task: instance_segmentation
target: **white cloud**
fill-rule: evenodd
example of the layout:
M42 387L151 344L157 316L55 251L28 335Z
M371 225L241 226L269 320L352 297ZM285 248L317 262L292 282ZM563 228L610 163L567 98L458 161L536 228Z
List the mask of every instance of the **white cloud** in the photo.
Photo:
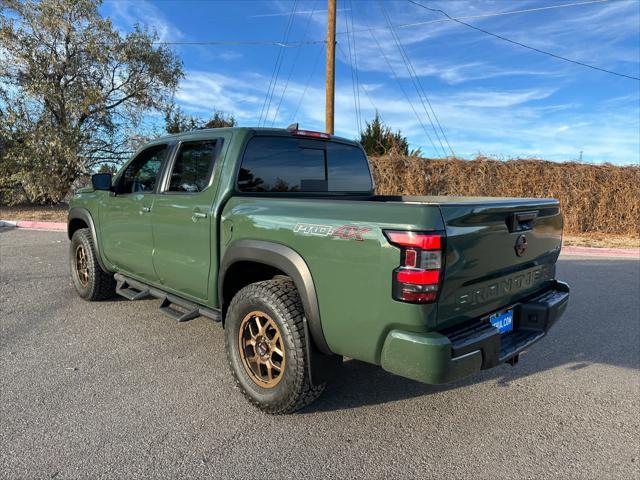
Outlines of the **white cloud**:
M121 1L111 2L107 5L110 7L107 13L113 20L116 25L125 31L130 31L134 24L139 24L155 30L158 34L160 41L175 41L184 37L184 34L170 21L166 17L158 7L148 0L135 0L129 1L123 0Z
M418 75L424 79L434 109L450 142L458 154L471 156L478 152L506 157L533 156L557 160L577 159L582 150L584 159L593 161L638 162L640 149L639 96L622 89L614 98L595 100L574 94L572 82L581 80L570 65L537 54L523 55L521 49L504 44L496 49L496 41L451 22L443 22L423 27L401 29L400 35ZM435 154L427 133L434 137L422 106L408 80L406 69L390 36L376 7L375 11L357 11L355 27L362 86L360 98L363 119L371 119L377 108L387 124L404 132L414 147L421 146L427 155ZM573 58L587 58L610 54L612 63L637 58L637 48L628 48L629 35L637 35L638 13L628 6L633 2L620 1L613 6L566 9L554 16L554 21L537 22L514 14L508 17L477 19L473 23L528 43L555 51L572 53ZM226 69L219 61L214 72L204 69L188 70L175 99L188 111L206 118L215 108L235 115L241 125L257 126L269 83L269 73L254 71L248 62L244 71ZM279 107L284 80L279 81L269 111L267 124L283 127L295 120L307 129L322 130L324 126L324 83L320 73L305 91L306 72L302 78L293 77ZM131 24L137 19L152 23L166 38L183 36L153 5L146 2L126 3L117 9L119 22ZM336 133L354 139L358 133L350 81L344 75L336 85ZM440 5L452 15L470 15L510 8L510 3L447 2ZM365 14L375 29L374 34L402 82L427 130L426 133L391 76L389 70L363 20ZM388 3L395 24L440 18L427 12L418 13L403 3ZM242 50L216 52L189 50L203 66L203 59L235 61ZM326 12L316 11L307 39L324 38L326 25ZM339 35L338 70L345 74L346 35ZM289 11L291 4L271 4L275 12ZM345 30L344 17L338 23L338 32ZM522 9L539 3L518 3ZM306 23L302 20L297 20L299 28ZM628 43L620 47L621 39Z
M482 90L468 91L463 91L446 98L448 104L465 108L475 107L488 108L505 108L523 104L531 101L545 99L551 96L555 91L551 89L529 89L531 90L511 91L486 91Z
M176 94L177 101L187 109L192 112L205 115L210 114L215 110L220 110L231 113L241 120L254 118L256 109L261 105L266 88L262 89L264 81L260 76L252 74L242 76L248 80L221 74L198 71L187 71L185 76ZM249 81L253 76L256 81Z
M533 156L555 160L575 160L583 150L583 159L594 161L637 162L640 146L638 98L624 97L615 101L633 107L612 109L610 105L589 113L584 113L579 104L565 103L539 103L552 101L554 89L535 88L527 90L497 90L479 89L465 90L449 96L432 95L431 103L450 142L457 154L469 157L479 152L506 157ZM257 125L268 85L268 78L254 73L247 73L231 76L201 72L189 72L176 97L188 111L206 116L216 108L235 114L242 125ZM382 84L367 84L361 93L362 119L371 119L377 107L386 123L407 135L413 147L421 146L426 155L434 155L434 150L423 129L401 93ZM324 126L324 90L322 82L307 88L296 119L291 118L305 90L305 84L290 82L274 125L281 128L295 120L308 129L322 130ZM357 133L351 85L342 85L336 89L336 133L354 139ZM419 100L413 96L412 101L435 144L439 146L439 142L431 130ZM266 125L270 126L282 91L280 86L276 90Z
M221 59L227 62L233 61L236 60L243 58L243 56L241 53L233 51L224 51L226 52L222 52L217 56Z

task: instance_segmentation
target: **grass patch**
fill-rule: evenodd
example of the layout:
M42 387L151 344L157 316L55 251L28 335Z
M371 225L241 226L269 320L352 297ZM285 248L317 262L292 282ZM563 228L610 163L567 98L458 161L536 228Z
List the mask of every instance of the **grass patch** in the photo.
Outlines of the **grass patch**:
M23 206L0 206L0 220L44 221L53 222L66 222L67 218L68 206L64 204L52 206L33 206L29 205Z

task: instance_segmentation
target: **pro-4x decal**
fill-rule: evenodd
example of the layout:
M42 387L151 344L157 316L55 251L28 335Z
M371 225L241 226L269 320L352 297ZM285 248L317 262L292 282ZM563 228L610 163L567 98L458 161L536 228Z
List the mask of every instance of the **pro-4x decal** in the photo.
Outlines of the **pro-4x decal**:
M351 225L345 225L338 227L334 227L326 225L299 223L293 229L294 233L299 233L307 235L322 236L334 236L342 238L360 241L364 240L363 235L372 229L366 227L362 227Z

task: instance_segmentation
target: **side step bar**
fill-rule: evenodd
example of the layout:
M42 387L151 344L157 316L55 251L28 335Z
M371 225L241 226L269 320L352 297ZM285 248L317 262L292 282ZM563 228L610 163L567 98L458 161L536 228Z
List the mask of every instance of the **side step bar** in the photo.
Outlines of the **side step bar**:
M150 296L150 293L148 288L137 289L131 286L124 278L120 279L116 278L117 282L116 287L116 293L130 300L138 300L146 298Z
M116 293L130 300L138 300L151 296L162 300L160 308L161 311L178 322L184 322L202 316L209 318L217 322L221 321L221 315L219 311L202 306L185 299L166 292L125 276L117 272L114 277L117 282ZM179 307L179 309L174 308L173 306Z
M199 308L194 305L186 307L184 312L171 307L172 304L177 304L177 302L171 300L167 297L165 297L162 302L160 309L161 311L170 317L179 322L187 321L196 318L200 316Z

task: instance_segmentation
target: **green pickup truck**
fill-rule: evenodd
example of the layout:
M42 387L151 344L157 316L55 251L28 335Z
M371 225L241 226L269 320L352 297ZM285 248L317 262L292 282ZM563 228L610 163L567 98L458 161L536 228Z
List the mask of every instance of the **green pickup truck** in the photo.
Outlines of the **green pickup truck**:
M95 174L91 186L78 191L71 200L68 221L71 275L78 294L86 300L104 300L116 294L135 300L151 296L161 299L160 310L179 322L202 316L222 322L229 366L243 395L257 407L274 414L296 411L316 399L347 357L379 365L388 372L430 384L446 383L506 362L516 364L520 352L544 336L566 309L570 288L555 278L555 265L561 249L562 219L557 199L376 196L366 154L357 142L292 127L288 129L239 128L205 129L157 139L138 151L116 175Z

